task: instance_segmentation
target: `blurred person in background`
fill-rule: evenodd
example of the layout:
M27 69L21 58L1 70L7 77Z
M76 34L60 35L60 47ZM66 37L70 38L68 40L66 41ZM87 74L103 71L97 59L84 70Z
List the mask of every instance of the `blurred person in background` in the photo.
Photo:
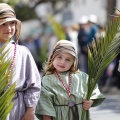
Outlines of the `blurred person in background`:
M81 70L87 73L88 71L88 56L87 52L88 54L87 50L88 52L87 47L87 42L89 30L88 25L88 17L84 15L85 16L81 16L79 23L79 29L77 38L78 38L79 52L79 53L80 67L79 65L80 69Z
M40 59L41 55L40 50L42 42L41 44L41 37L40 39L41 35L42 34L40 34L35 36L31 35L30 35L24 39L21 43L21 45L23 45L27 47L30 51L37 65L39 71L43 70L42 69L42 62L41 64Z
M97 22L99 22L97 20L97 16L93 14L92 14L88 16L88 20L89 32L87 40L87 44L90 44L94 38L95 39L96 39L96 35L99 29Z
M54 32L50 32L52 33L49 33L48 38L48 42L47 40L48 44L48 54L47 52L48 55L46 56L49 56L54 46L58 40L58 39Z
M76 23L73 24L69 26L68 35L70 39L68 40L71 41L74 45L75 43L75 45L77 48L78 50L78 40L77 36L78 36L79 25Z

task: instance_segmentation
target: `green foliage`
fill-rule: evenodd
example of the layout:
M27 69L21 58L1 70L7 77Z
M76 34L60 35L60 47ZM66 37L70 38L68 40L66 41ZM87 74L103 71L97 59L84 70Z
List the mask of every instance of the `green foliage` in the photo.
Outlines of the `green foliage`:
M13 7L14 9L14 5L20 1L21 0L0 0L0 3L6 3Z
M11 60L6 60L7 55L9 54L10 50L5 50L5 48L7 44L7 42L0 50L0 120L5 120L8 114L11 110L13 105L13 101L12 103L11 101L14 96L15 92L14 93L15 88L15 84L14 84L8 88L7 86L8 82L8 76L10 73L9 69L8 71L9 66L10 68Z
M18 19L22 21L24 21L32 19L37 18L37 16L34 10L35 9L33 9L26 5L21 4L17 4L15 7L15 11Z
M97 40L93 40L92 42L88 47L88 72L89 76L88 83L88 91L86 97L87 100L89 100L95 87L98 82L98 81L105 70L108 66L115 58L120 52L120 35L119 31L120 27L120 18L118 17L119 18L114 18L113 20L109 22L106 28L106 34L105 38L102 38ZM83 109L82 118L81 120L84 120L85 111Z
M48 18L48 19L51 24L52 28L53 28L54 32L58 38L59 40L64 39L66 39L64 31L62 27L63 26L59 24L53 17L54 16L49 15Z
M46 44L47 46L47 42L45 41L43 41L42 47L40 49L40 63L44 63L47 59L48 55L47 57L48 50Z
M24 3L20 0L0 0L0 3L7 3L8 4L15 10L17 18L22 21L28 20L31 19L38 18L35 12L33 11L35 10L30 7L29 7L28 3L27 5L24 4L26 3Z

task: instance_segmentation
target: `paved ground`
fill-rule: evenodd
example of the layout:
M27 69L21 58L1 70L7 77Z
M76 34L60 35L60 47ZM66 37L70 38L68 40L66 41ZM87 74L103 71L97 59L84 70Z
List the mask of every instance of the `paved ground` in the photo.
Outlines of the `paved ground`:
M109 93L105 94L106 98L105 100L100 106L92 108L91 107L91 111L90 109L92 120L120 120L120 90L115 89L117 90L115 90L113 87L112 91L109 91Z

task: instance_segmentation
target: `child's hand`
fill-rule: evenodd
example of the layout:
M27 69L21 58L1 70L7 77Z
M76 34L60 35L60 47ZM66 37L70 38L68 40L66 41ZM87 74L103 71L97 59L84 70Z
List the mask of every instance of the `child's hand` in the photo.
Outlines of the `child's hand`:
M84 110L89 110L93 103L93 100L85 100L84 98L83 102L83 106Z
M27 108L27 109L23 117L22 116L22 120L34 120L34 109L32 108Z

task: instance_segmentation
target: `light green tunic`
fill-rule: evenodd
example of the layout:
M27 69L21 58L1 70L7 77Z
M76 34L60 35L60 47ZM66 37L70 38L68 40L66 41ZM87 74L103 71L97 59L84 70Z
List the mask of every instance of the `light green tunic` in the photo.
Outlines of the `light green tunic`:
M50 74L52 75L47 75L43 77L42 82L42 89L41 94L36 110L36 115L39 120L42 120L42 115L48 115L53 117L53 120L68 120L68 113L69 107L67 106L55 106L55 104L60 105L64 105L68 104L69 97L68 96L67 92L60 81L59 80L54 74ZM88 87L87 88L88 75L80 71L75 74L73 72L72 77L71 92L72 96L72 100L75 101L76 104L81 103L82 103L82 99L85 98L85 97ZM100 92L98 88L98 86L96 86L96 87L92 94L91 99L95 99L94 102L93 106L95 106L103 102L104 98L104 97ZM66 85L67 83L68 85L68 72L64 72L66 73L61 73L59 74L62 79ZM82 104L78 104L80 105L77 105L79 114L79 120L81 120L82 106ZM71 120L72 120L72 112L70 115ZM88 120L88 118L85 118L85 120ZM87 115L86 117L88 117ZM90 120L90 117L89 118Z

